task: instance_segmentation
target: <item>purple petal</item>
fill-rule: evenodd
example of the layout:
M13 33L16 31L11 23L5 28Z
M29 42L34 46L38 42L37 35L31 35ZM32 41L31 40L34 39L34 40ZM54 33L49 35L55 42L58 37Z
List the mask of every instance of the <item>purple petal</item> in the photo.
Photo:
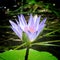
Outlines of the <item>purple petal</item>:
M36 30L40 27L39 26L41 16L40 15L37 19L35 24Z
M22 15L18 15L18 19L20 23L21 22L24 26L25 22L25 19L23 15L21 14Z
M27 23L23 15L21 13L21 16L18 16L19 20L19 24L22 30L24 31L24 27L28 24Z
M41 24L38 30L37 36L36 37L42 32L45 26L45 24L42 25Z
M17 27L17 24L10 20L9 21L12 27Z
M34 23L32 14L31 14L28 22L28 26L32 26Z
M23 15L21 13L20 19L21 17L21 23L22 21L23 25L27 25L27 23Z
M27 34L30 40L30 41L34 41L38 36L43 29L44 29L45 25L44 23L43 25L39 27L38 31L37 31L33 33L29 32Z
M24 27L26 27L20 22L19 26L20 26L23 31L24 31Z
M32 34L33 33L28 33L29 39L32 41L34 41L42 31L44 29L45 25L44 23L43 25L39 27L38 31L37 31Z
M47 19L48 18L44 18L42 22L40 23L41 25L45 23Z
M34 23L36 23L37 18L38 18L36 14L33 18L34 19Z
M12 29L21 40L22 38L22 34L21 30L17 30L16 28L11 27Z
M11 27L13 30L18 36L19 37L21 38L22 34L22 31L20 27L12 21L10 19L9 21L10 23L12 27Z
M20 23L16 20L18 26L24 31L24 27L20 21Z
M28 36L30 40L30 41L34 41L36 38L37 32L33 33L32 33L28 31L28 32L25 33L28 35Z
M31 41L34 41L35 40L37 35L37 31L34 33L30 35L32 36L29 36Z

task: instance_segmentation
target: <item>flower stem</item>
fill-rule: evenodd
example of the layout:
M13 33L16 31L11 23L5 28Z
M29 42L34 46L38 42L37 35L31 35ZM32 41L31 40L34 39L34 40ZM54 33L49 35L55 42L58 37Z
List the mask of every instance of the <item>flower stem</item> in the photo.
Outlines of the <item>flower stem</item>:
M29 47L27 47L26 51L25 60L28 60L29 51Z

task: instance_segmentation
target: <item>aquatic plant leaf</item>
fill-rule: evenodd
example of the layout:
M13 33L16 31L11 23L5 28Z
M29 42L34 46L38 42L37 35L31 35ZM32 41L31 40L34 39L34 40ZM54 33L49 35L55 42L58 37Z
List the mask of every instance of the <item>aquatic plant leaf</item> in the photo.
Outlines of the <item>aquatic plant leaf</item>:
M59 30L55 30L55 31L50 32L44 35L44 36L48 36L56 32L57 31Z
M53 31L52 31L43 35L44 36L39 36L39 40L40 39L44 37L53 37L58 35L51 35L58 31L60 30L55 30Z
M19 45L14 48L14 50L17 50L19 48L24 47L22 46L26 45L26 43L22 43L24 44Z
M39 45L50 46L56 46L60 47L60 45L52 44L52 43L56 42L60 42L60 40L50 40L52 41L47 41L35 43L31 44L34 45Z
M49 41L39 42L37 43L49 43L60 42L60 40L53 40Z
M42 46L40 45L47 46L53 46L60 47L60 45L53 44L43 43L35 43L31 45L39 45Z
M26 49L21 49L23 50L12 50L1 53L0 54L0 60L24 60L25 58ZM28 60L46 60L44 59L49 60L59 60L57 58L50 53L49 52L39 51L31 49L30 48Z

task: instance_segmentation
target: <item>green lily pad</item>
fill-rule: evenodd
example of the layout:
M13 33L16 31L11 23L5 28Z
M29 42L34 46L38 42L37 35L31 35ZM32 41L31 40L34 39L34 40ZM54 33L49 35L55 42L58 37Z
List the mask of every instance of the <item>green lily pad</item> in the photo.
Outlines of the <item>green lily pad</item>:
M0 54L0 60L24 60L25 58L26 49L21 49L23 50L12 50L1 53ZM46 60L44 59L49 60L58 60L56 57L51 54L52 53L42 51L42 52L36 50L30 49L29 51L29 55L28 60Z

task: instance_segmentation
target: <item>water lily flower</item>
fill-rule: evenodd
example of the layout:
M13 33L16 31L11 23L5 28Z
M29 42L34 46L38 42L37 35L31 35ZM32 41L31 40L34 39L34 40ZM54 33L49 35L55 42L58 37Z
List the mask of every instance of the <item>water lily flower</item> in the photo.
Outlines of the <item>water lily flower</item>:
M15 32L18 37L22 40L22 34L24 31L27 35L30 41L34 41L38 36L44 28L46 24L45 25L46 19L45 17L43 20L44 21L40 21L41 16L36 16L38 15L32 16L32 14L30 14L30 17L27 23L24 16L25 15L20 14L22 15L18 15L18 20L16 20L16 23L11 20L9 20L9 21L11 25L12 30Z

